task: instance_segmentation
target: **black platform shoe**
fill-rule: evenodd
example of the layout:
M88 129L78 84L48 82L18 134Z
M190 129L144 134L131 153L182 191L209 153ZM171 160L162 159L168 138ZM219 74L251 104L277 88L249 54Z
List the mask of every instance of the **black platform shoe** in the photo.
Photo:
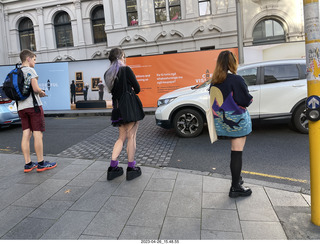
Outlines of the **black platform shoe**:
M117 177L121 176L123 173L123 168L121 167L111 167L111 165L108 169L107 176L107 180L112 180Z
M244 181L242 177L243 176L240 176L239 183L241 185L243 185Z
M242 196L240 197L250 196L252 194L252 190L250 188L242 186L243 185L238 185L238 187L233 187L231 186L229 193L229 197L234 198L238 197Z
M127 171L126 178L128 180L132 180L138 177L142 174L141 169L140 167L127 167Z

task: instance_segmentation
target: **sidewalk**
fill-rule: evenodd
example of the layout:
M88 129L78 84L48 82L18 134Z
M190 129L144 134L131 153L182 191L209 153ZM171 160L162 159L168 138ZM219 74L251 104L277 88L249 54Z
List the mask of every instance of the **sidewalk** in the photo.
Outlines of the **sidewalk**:
M320 228L312 224L310 220L310 196L296 192L286 191L264 186L263 182L245 180L245 185L251 187L253 191L252 197L232 199L227 196L230 186L230 180L218 175L210 176L204 173L173 169L142 166L142 177L127 182L124 175L112 181L107 181L106 173L108 165L105 161L57 157L46 157L46 160L56 161L59 165L54 169L39 173L35 171L28 173L23 173L23 156L15 154L0 154L1 161L0 168L0 238L8 240L17 239L80 239L93 240L97 239L112 240L121 239L156 240L160 239L169 240L198 240L223 239L249 240L253 239L266 240L274 239L279 240L294 239L298 240L307 239L320 239ZM127 165L121 165L125 170Z

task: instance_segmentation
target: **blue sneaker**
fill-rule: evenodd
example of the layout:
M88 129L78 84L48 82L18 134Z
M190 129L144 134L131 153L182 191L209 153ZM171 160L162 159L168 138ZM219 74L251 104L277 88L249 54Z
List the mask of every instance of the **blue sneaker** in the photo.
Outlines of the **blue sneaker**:
M41 172L47 170L55 168L57 165L57 163L55 162L49 163L51 162L46 161L42 164L38 163L37 172Z
M31 171L35 168L37 168L38 164L33 162L31 162L31 165L25 164L24 168L24 172L26 173Z

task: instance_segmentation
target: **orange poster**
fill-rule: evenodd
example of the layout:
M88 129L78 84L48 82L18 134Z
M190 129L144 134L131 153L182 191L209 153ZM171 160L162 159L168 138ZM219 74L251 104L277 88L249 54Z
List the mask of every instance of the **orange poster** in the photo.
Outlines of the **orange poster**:
M183 87L200 84L206 81L211 77L214 70L217 58L220 52L226 50L230 50L238 56L238 51L237 47L232 49L226 49L181 53L170 54L127 58L127 65L131 67L136 76L141 88L139 95L144 107L157 107L157 99L164 94Z

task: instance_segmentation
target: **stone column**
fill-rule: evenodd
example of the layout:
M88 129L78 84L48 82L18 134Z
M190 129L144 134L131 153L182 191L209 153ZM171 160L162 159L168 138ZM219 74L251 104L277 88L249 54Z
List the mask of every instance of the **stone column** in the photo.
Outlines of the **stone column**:
M83 24L82 20L81 5L81 1L79 0L75 0L77 1L74 1L76 13L77 23L78 37L79 45L85 45L84 37Z
M103 4L105 20L105 30L109 30L113 29L112 14L111 8L111 4L110 0L103 0Z
M43 9L44 8L40 7L36 9L38 18L39 29L40 43L39 50L42 50L47 49L46 37L45 32L44 22L43 15Z

